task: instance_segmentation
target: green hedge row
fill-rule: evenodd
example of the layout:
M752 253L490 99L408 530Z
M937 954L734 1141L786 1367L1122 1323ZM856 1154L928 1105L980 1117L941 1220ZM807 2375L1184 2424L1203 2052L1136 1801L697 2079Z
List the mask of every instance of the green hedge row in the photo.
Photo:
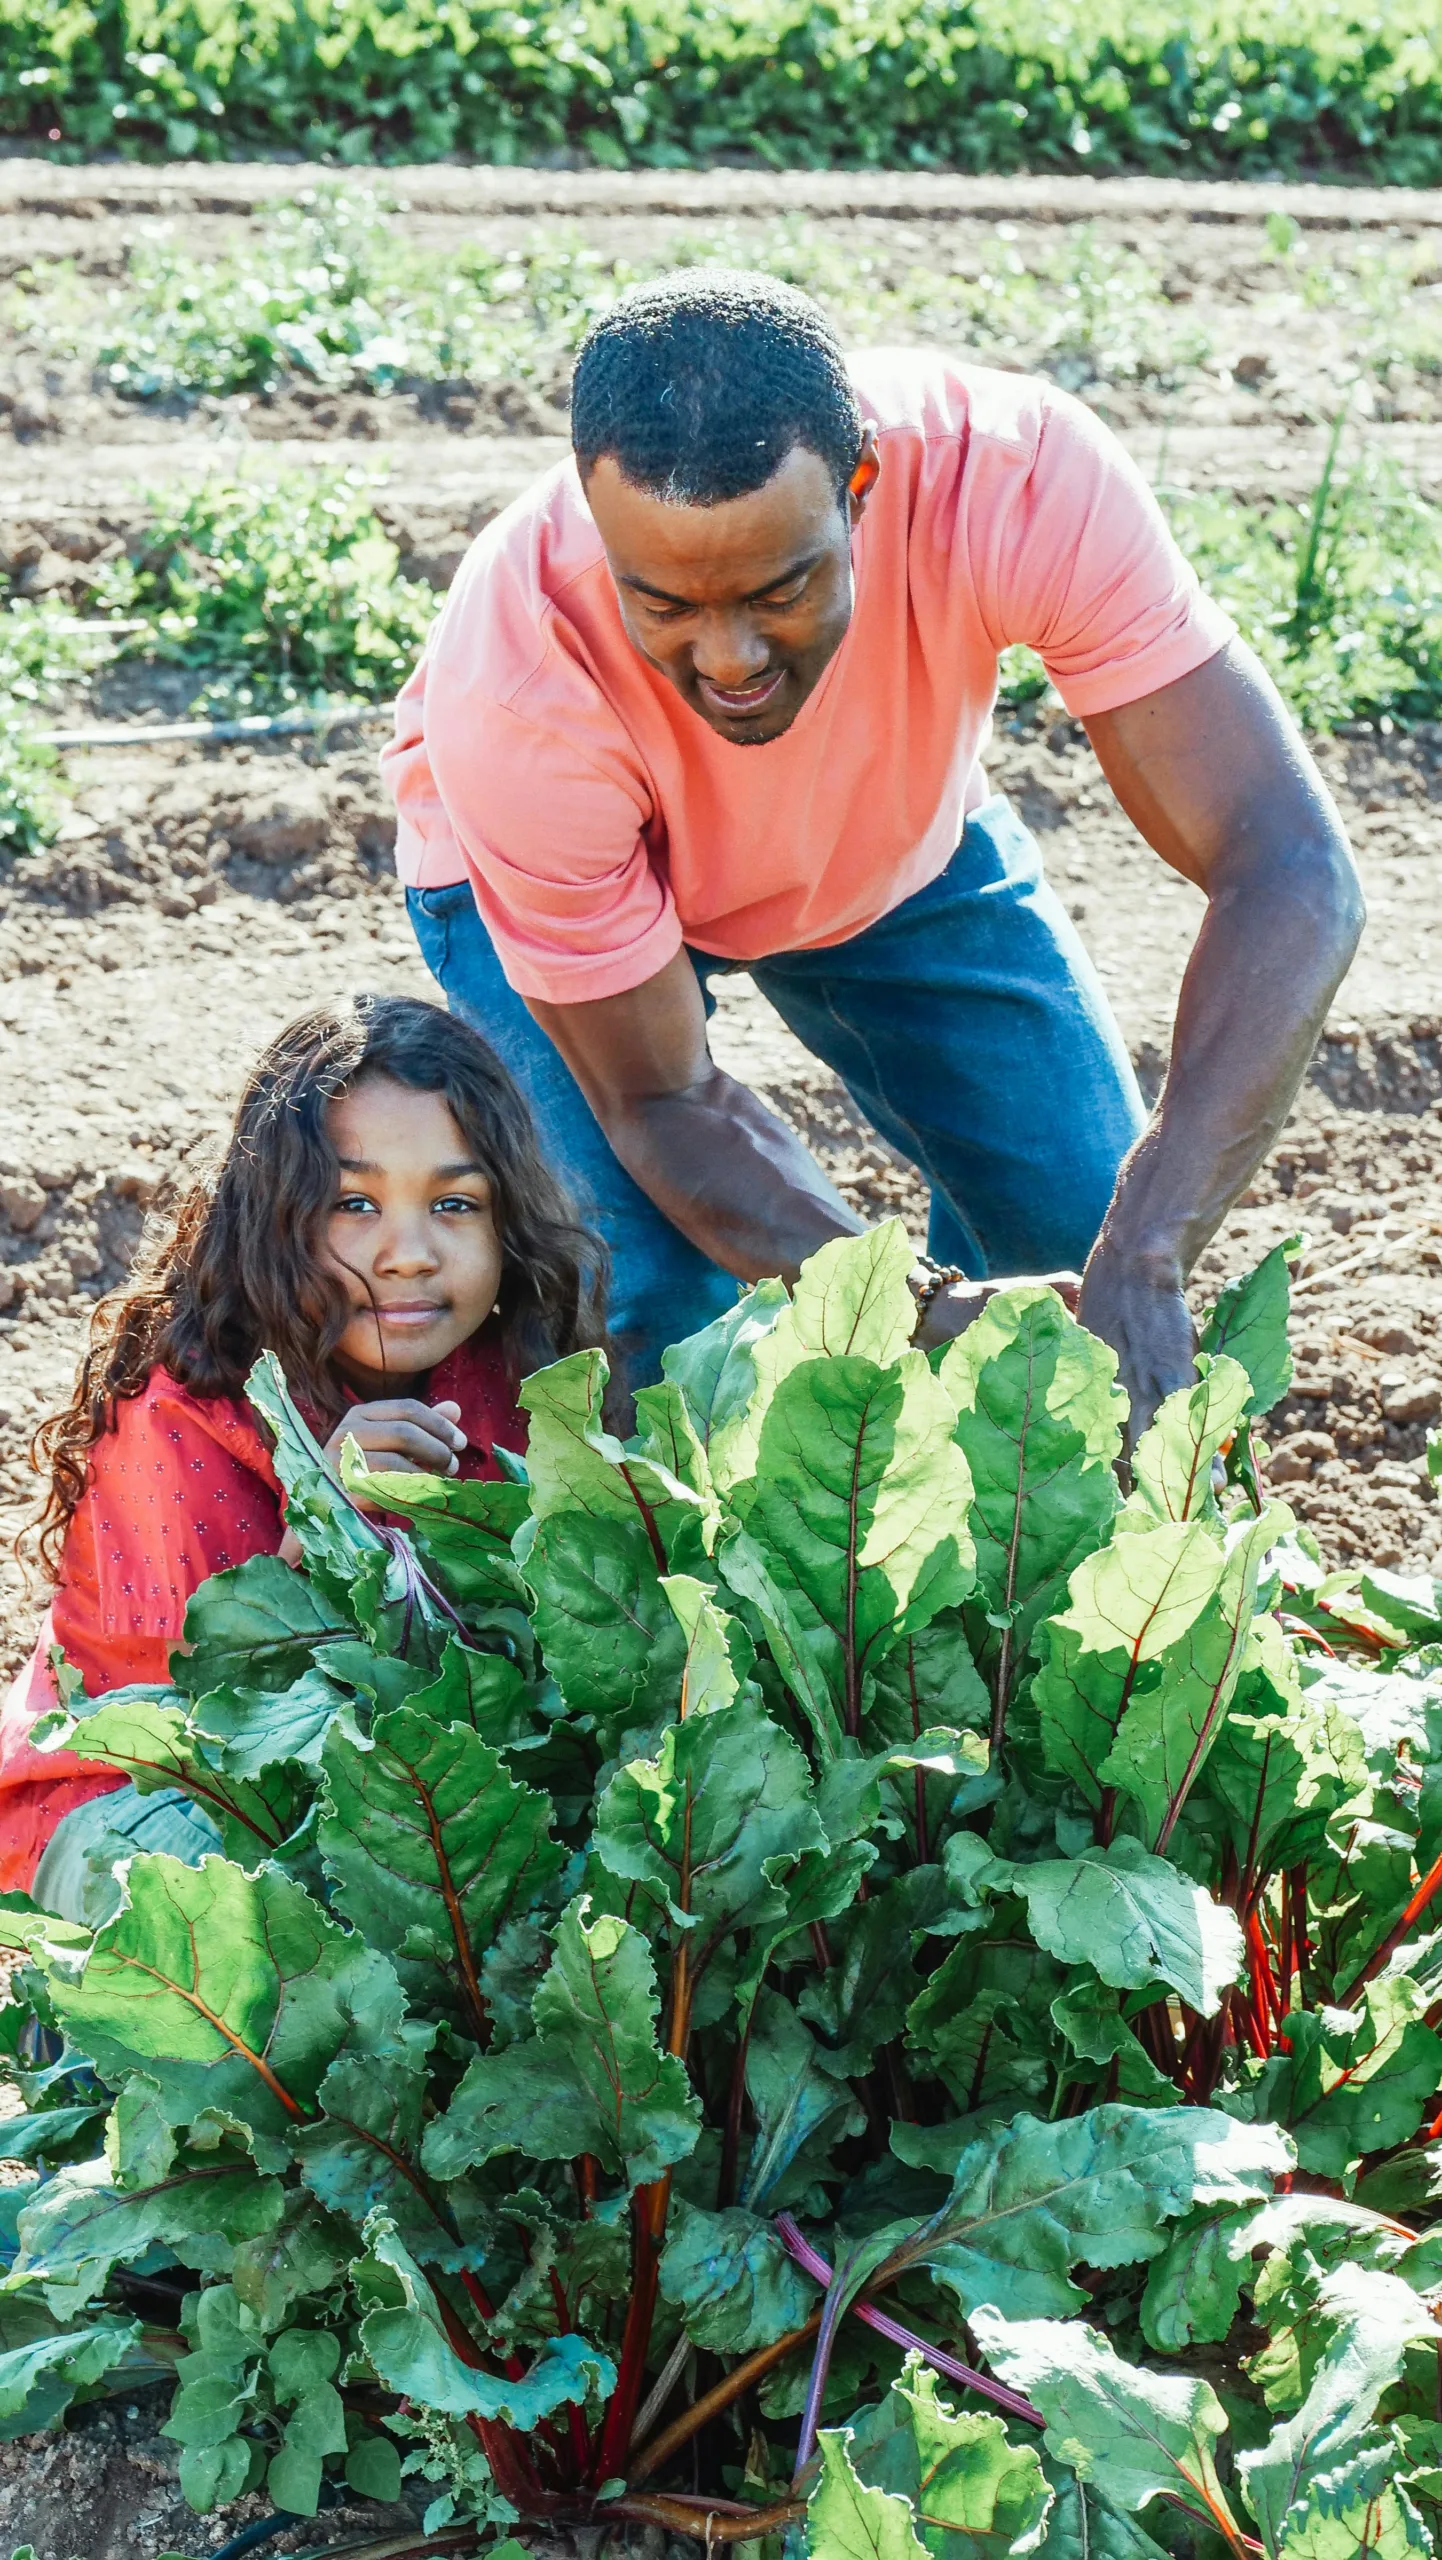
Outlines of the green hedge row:
M1305 173L1406 184L1442 183L1442 23L1435 0L1347 11L1332 0L1196 0L944 0L574 0L530 12L492 0L39 0L0 0L0 132L63 154L235 157L291 151L348 162L420 160L463 154L501 162L575 151L610 165L677 165L739 154L780 165L1180 171L1189 174Z

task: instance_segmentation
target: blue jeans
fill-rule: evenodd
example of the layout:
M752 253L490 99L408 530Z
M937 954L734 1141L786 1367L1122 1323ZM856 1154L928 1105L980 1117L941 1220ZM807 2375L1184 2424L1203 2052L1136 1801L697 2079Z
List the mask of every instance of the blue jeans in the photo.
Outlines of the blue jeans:
M1004 798L994 797L968 818L961 843L943 875L851 940L822 950L784 953L749 964L750 975L803 1044L840 1077L860 1110L931 1184L930 1251L976 1277L1082 1266L1104 1216L1120 1161L1144 1122L1140 1093L1098 976L1060 901L1044 878L1037 846ZM610 1327L626 1349L632 1385L658 1374L659 1353L733 1304L738 1284L679 1233L620 1166L567 1067L506 980L468 884L407 892L420 952L454 1012L481 1030L528 1096L545 1150L613 1254ZM731 964L693 948L689 951L709 1012L715 1007L707 982Z

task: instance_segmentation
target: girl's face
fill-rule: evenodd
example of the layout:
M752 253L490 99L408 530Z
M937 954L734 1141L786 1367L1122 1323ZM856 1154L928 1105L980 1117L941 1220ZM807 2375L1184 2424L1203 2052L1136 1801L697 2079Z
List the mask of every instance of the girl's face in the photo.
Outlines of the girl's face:
M383 1394L398 1381L427 1373L479 1328L493 1310L501 1281L502 1251L492 1212L490 1180L472 1155L444 1098L376 1076L366 1078L330 1105L327 1126L340 1161L337 1195L326 1226L328 1257L346 1281L354 1311L334 1355L342 1375L362 1395Z

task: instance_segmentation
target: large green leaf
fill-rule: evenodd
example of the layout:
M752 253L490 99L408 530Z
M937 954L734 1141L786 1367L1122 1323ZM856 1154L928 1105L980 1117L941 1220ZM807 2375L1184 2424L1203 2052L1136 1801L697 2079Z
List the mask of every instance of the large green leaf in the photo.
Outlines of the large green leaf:
M1250 1273L1224 1287L1200 1330L1200 1349L1215 1359L1224 1355L1241 1364L1249 1376L1251 1389L1250 1410L1264 1416L1290 1388L1293 1371L1288 1338L1290 1299L1290 1267L1300 1253L1302 1237L1294 1235L1268 1253Z
M607 1732L651 1724L676 1712L686 1651L686 1637L663 1588L663 1574L645 1527L632 1508L628 1517L563 1510L541 1518L526 1558L525 1575L535 1603L533 1624L547 1663L571 1713L602 1719Z
M1034 2445L1012 2445L1001 2420L988 2413L958 2413L940 2398L935 2376L913 2355L900 2378L876 2410L865 2413L852 2434L849 2449L854 2470L865 2484L903 2498L910 2506L914 2526L933 2560L994 2560L995 2555L1028 2553L1040 2544L1054 2496Z
M530 1512L527 1488L509 1481L443 1477L424 1472L401 1472L367 1467L354 1441L348 1439L342 1452L341 1479L346 1488L407 1521L412 1544L449 1598L461 1611L524 1606L524 1588L511 1552L512 1540Z
M1360 2010L1345 2012L1330 2008L1294 2013L1287 2021L1288 2050L1273 2057L1250 2088L1244 2088L1230 2103L1285 2126L1296 2145L1301 2166L1314 2174L1340 2179L1360 2156L1392 2149L1413 2135L1442 2077L1442 2040L1426 2022L1427 1995L1404 1975L1374 1981Z
M360 2325L360 2343L384 2386L429 2409L460 2417L472 2414L529 2430L569 2401L584 2402L591 2393L608 2396L615 2383L614 2367L603 2352L574 2334L553 2339L522 2379L510 2380L462 2362L450 2340L433 2289L383 2214L376 2214L368 2229L369 2257L352 2271L362 2298L371 2304Z
M78 1976L46 1953L41 1958L56 2016L84 2052L112 2079L138 2066L156 2079L175 2123L211 2108L266 2136L292 2134L313 2112L320 2079L340 2050L380 2052L392 2041L402 2010L399 1987L388 1961L334 1922L306 1892L272 1867L250 1876L219 1858L206 1857L196 1869L156 1854L135 1859L128 1870L128 1905L100 1931Z
M1018 2317L1073 2311L1085 2298L1069 2274L1077 2262L1107 2269L1150 2259L1165 2246L1165 2226L1202 2202L1241 2203L1266 2196L1292 2159L1286 2142L1270 2127L1245 2127L1216 2112L1181 2107L1157 2110L1106 2105L1069 2120L1047 2124L1024 2114L997 2136L981 2136L963 2149L947 2200L927 2223L889 2236L888 2268L928 2264L969 2315L987 2303Z
M1209 1802L1219 1807L1242 1873L1253 1878L1302 1864L1323 1853L1331 1820L1367 1786L1366 1751L1356 1725L1319 1689L1301 1687L1295 1653L1274 1618L1257 1618L1232 1705L1207 1762L1204 1785Z
M459 2182L440 2192L421 2167L421 2140L429 2088L426 2065L434 2030L429 2025L408 2021L381 2071L369 2057L339 2056L320 2084L321 2119L303 2130L296 2143L304 2182L330 2214L344 2217L360 2232L372 2211L385 2211L406 2247L427 2265L445 2268L469 2264L475 2233L470 2194Z
M275 1769L290 1766L317 1773L326 1731L348 1692L314 1666L283 1691L223 1686L195 1699L191 1714L195 1732L216 1747L219 1766L229 1777L258 1780Z
M550 1799L516 1782L498 1755L467 1724L440 1725L411 1706L375 1719L367 1739L346 1718L336 1721L325 1745L326 1809L318 1831L322 1855L337 1884L337 1906L370 1943L394 1954L408 1988L460 2016L471 2035L481 2037L487 2028L477 1969L485 1949L509 1920L525 1915L559 1871L565 1852L550 1836Z
M813 2038L790 2004L775 1993L763 1992L754 2012L745 2065L745 2082L754 2117L753 2138L740 2183L740 2201L757 2213L771 2213L803 2202L821 2177L829 2173L836 2144L861 2130L866 2119L849 2082Z
M946 1435L951 1404L920 1353L909 1353L888 1368L853 1355L803 1361L781 1381L765 1416L758 1453L758 1495L749 1524L767 1540L774 1560L830 1637L830 1675L846 1732L859 1735L865 1682L892 1643L962 1598L973 1583L973 1552L966 1518L972 1489L964 1458Z
M1035 1283L1002 1291L948 1349L939 1376L957 1406L956 1438L966 1456L974 1487L971 1522L976 1551L977 1597L968 1615L990 1679L999 1677L1004 1655L1008 1682L1026 1655L1037 1622L1055 1607L1071 1568L1103 1539L1119 1502L1114 1470L1126 1408L1112 1351L1076 1323L1053 1290Z
M1159 1519L1179 1520L1213 1513L1212 1468L1214 1459L1234 1434L1251 1406L1252 1384L1239 1360L1203 1353L1198 1356L1198 1382L1167 1397L1132 1452L1131 1468L1135 1493Z
M1072 1572L1067 1608L1047 1622L1047 1657L1033 1689L1045 1752L1052 1767L1073 1780L1091 1803L1100 1805L1108 1789L1123 1791L1137 1802L1153 1845L1162 1847L1216 1737L1245 1659L1262 1559L1291 1516L1272 1505L1259 1518L1232 1533L1224 1547L1204 1520L1156 1521L1143 1509L1124 1512L1111 1542Z
M522 1384L519 1400L530 1416L527 1451L531 1514L540 1523L558 1513L583 1512L597 1518L641 1524L660 1570L667 1569L667 1536L681 1518L698 1527L711 1501L652 1458L631 1451L605 1427L602 1409L609 1368L602 1351L578 1352L538 1372Z
M70 2315L102 2289L114 2265L134 2265L158 2241L186 2266L213 2273L228 2273L234 2248L275 2228L283 2208L283 2189L275 2178L258 2176L250 2160L193 2153L177 2156L162 2178L129 2188L116 2183L111 2161L105 2157L75 2164L46 2181L21 2215L17 2275L43 2286L56 2312Z
M1395 2443L1385 2438L1309 2483L1307 2493L1288 2513L1281 2548L1289 2560L1405 2560L1433 2551L1434 2541L1398 2478Z
M771 2223L738 2206L711 2213L678 2199L672 2205L660 2276L661 2293L679 2311L684 2330L696 2346L722 2354L742 2354L769 2345L803 2324L818 2305L817 2289L788 2254Z
M663 1377L681 1390L699 1444L705 1449L714 1482L723 1489L738 1481L754 1464L755 1428L746 1436L746 1417L757 1386L755 1347L791 1303L783 1282L765 1278L743 1293L733 1308L662 1354Z
M141 2333L137 2323L108 2320L39 2339L0 2353L0 2443L58 2425L77 2391L92 2388L118 2367L135 2360Z
M1407 2231L1346 2198L1298 2192L1258 2205L1206 2209L1186 2221L1150 2267L1141 2309L1142 2327L1150 2345L1173 2354L1196 2344L1220 2344L1227 2336L1238 2309L1243 2281L1253 2275L1251 2257L1257 2247L1286 2252L1302 2233L1313 2251L1323 2237L1360 2252L1381 2238L1389 2242L1392 2263L1407 2252Z
M317 1649L357 1638L355 1617L331 1604L313 1584L272 1555L260 1555L202 1582L187 1604L182 1648L172 1656L172 1677L196 1699L225 1687L281 1692L300 1680L310 1667Z
M658 1756L620 1769L596 1806L595 1847L612 1875L648 1885L666 1900L678 1929L684 1929L690 1970L699 1971L724 1935L751 1924L773 1929L785 1915L783 1876L804 1852L826 1847L805 1755L750 1697L667 1727Z
M1322 2284L1318 2306L1333 2331L1301 2409L1275 2431L1266 2445L1239 2458L1242 2489L1269 2553L1277 2555L1287 2538L1289 2521L1298 2502L1306 2502L1327 2474L1360 2449L1382 2395L1397 2378L1409 2343L1438 2335L1434 2317L1400 2277L1344 2265Z
M556 1952L531 2005L535 2035L472 2061L445 2115L431 2124L422 2149L430 2175L448 2180L467 2167L514 2150L540 2160L570 2160L588 2153L635 2186L656 2178L695 2147L700 2113L681 2061L658 2048L654 2025L659 2003L651 1955L643 1937L624 1921L604 1913L588 1924L586 1896L571 1904L556 1934Z
M1210 2016L1244 1964L1244 1941L1237 1917L1168 1861L1153 1856L1127 1835L1117 1838L1105 1849L1091 1848L1068 1860L1039 1860L1023 1865L989 1859L973 1834L959 1834L948 1845L951 1854L970 1849L971 1885L1013 1892L1024 1898L1032 1931L1042 1947L1066 1964L1089 1963L1104 1984L1121 1989L1140 1989L1157 1982L1168 1984L1197 2012ZM948 1858L948 1876L956 1871L955 1853Z
M254 1779L231 1774L216 1764L222 1755L207 1750L188 1711L188 1701L177 1691L135 1686L114 1690L81 1715L53 1719L39 1747L76 1750L86 1758L108 1763L130 1780L142 1796L178 1788L201 1806L218 1828L225 1854L252 1862L271 1853L289 1836L302 1806L295 1780L273 1763Z
M806 2548L811 2560L925 2560L925 2548L915 2532L907 2498L861 2483L850 2460L847 2434L827 2429L818 2438L821 2473L808 2503Z
M1236 2549L1238 2528L1217 2474L1214 2447L1228 2420L1206 2380L1155 2373L1128 2363L1093 2329L1079 2322L1044 2320L1012 2321L990 2307L978 2307L972 2322L981 2350L1000 2377L1034 2401L1044 2417L1046 2447L1086 2480L1099 2479L1113 2503L1133 2513L1159 2497L1171 2498L1202 2523L1223 2531Z
M901 1220L892 1218L858 1236L833 1239L802 1264L792 1298L748 1338L756 1385L725 1436L720 1460L732 1487L755 1470L760 1431L780 1381L806 1359L855 1356L885 1367L901 1358L916 1324L916 1303L908 1281L916 1257Z

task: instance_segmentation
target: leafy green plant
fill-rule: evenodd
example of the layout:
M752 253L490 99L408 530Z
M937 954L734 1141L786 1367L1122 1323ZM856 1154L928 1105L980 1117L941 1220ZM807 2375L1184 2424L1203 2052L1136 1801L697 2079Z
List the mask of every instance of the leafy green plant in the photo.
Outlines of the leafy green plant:
M883 14L854 0L755 0L723 12L677 0L582 0L536 15L488 4L457 11L439 0L68 0L9 0L0 24L0 127L54 151L220 158L292 151L308 159L417 161L464 154L499 162L576 149L605 164L679 165L737 151L777 165L1194 170L1199 174L1300 170L1406 184L1435 182L1442 163L1442 91L1435 12L1418 0L1396 0L1381 14L1268 4L1240 13L1229 0L1202 0L1183 17L1163 0L962 0L899 0Z
M0 855L31 852L52 839L66 804L56 776L57 756L36 737L36 715L66 690L81 685L115 646L114 638L101 623L81 623L57 607L13 599L0 608Z
M135 620L124 649L133 656L214 670L224 704L249 710L330 696L380 698L400 687L422 646L435 605L429 591L399 579L397 552L374 512L371 481L356 470L248 472L183 493L151 491L145 528L128 557L105 565L94 586L101 610Z
M127 280L88 304L70 270L33 270L11 299L16 328L85 353L112 388L141 399L273 391L288 380L383 392L440 382L551 379L625 284L660 270L654 263L608 257L563 230L542 234L512 255L473 243L444 258L407 245L403 208L375 190L334 185L306 192L269 213L263 242L232 259L198 260L177 241L136 252ZM1087 225L1025 258L1010 224L999 225L994 254L974 276L892 261L849 246L843 251L814 223L778 222L759 243L724 225L677 242L667 262L757 264L816 295L852 343L940 340L986 358L1047 369L1072 388L1100 379L1171 381L1207 356L1207 337L1164 299L1158 274L1138 252L1114 249Z
M813 2553L1052 2553L1401 2554L1428 2546L1442 2484L1436 2411L1442 1969L1426 1919L1442 1870L1442 1594L1383 1575L1344 1591L1267 1496L1260 1414L1286 1387L1287 1250L1225 1292L1205 1326L1197 1385L1169 1399L1117 1478L1125 1409L1111 1357L1043 1286L1015 1286L932 1362L910 1347L909 1247L897 1222L815 1256L792 1296L770 1281L668 1356L624 1443L602 1421L603 1355L582 1353L528 1381L529 1449L495 1485L369 1474L353 1445L333 1479L268 1354L253 1375L305 1568L262 1557L200 1588L167 1685L87 1699L72 1680L50 1733L148 1789L179 1785L216 1827L213 1856L96 1864L91 1927L9 1900L0 1928L24 1956L0 2036L25 2112L0 2124L17 2251L0 2295L0 2429L56 2424L75 2397L172 2368L184 2490L202 2512L264 2481L278 2505L313 2512L329 2471L387 2498L408 2472L430 2486L427 2526L604 2519L731 2542L801 2522Z

